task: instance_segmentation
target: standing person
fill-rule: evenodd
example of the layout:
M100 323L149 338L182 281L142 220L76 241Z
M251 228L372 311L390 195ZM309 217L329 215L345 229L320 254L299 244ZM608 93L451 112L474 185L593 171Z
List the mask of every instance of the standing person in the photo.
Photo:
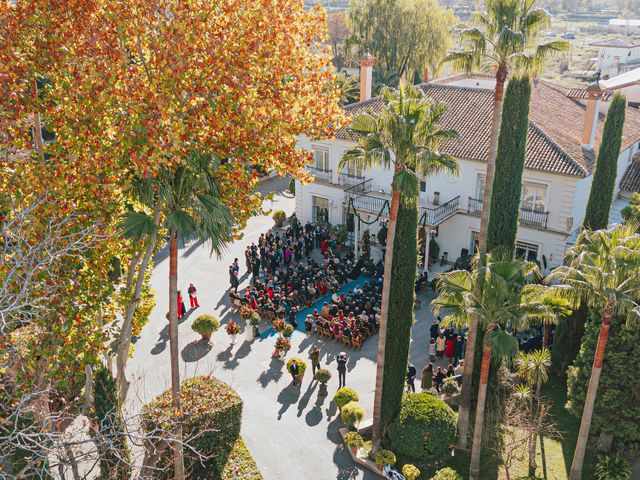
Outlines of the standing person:
M229 267L229 279L230 285L232 289L237 289L239 285L239 281L238 279L237 272L234 268L234 264Z
M177 312L178 320L182 319L185 315L186 309L184 302L183 297L180 290L178 290L177 293Z
M340 352L336 360L337 362L337 367L339 379L339 388L343 388L346 384L346 368L347 358L345 352Z
M252 270L253 256L252 250L250 246L247 246L246 250L245 251L245 258L247 271L251 271Z
M190 303L190 308L197 308L200 306L199 305L197 297L197 292L196 288L193 283L190 283L190 284L188 288L188 292Z
M438 336L439 332L439 323L438 321L440 317L437 318L437 319L433 321L433 323L430 328L430 338L435 340Z
M454 355L455 344L456 342L456 337L454 334L450 334L447 338L445 344L445 355L450 363L452 363Z
M436 360L436 339L432 338L429 343L428 350L429 358L430 362L435 362Z
M299 368L296 360L293 360L290 366L289 370L291 375L292 375L293 381L293 386L298 386L298 381L297 383L299 372Z
M444 356L446 345L446 340L443 334L441 332L436 340L436 357L440 359Z
M312 368L313 375L315 376L316 370L320 370L320 352L319 348L315 345L311 348L309 355L309 359L311 360Z
M407 380L407 384L410 389L411 389L412 393L415 393L415 378L417 374L417 371L415 367L412 363L408 363Z
M436 373L434 377L434 381L437 392L440 393L441 388L444 382L445 376L444 372L443 372L441 367L437 367Z
M464 338L458 334L454 347L454 352L453 363L454 367L457 366L459 361L464 357L465 343Z
M429 363L424 366L422 373L421 388L424 392L430 390L433 386L433 363Z
M255 286L257 280L259 280L260 272L260 262L258 258L257 257L253 259L252 264L252 284Z

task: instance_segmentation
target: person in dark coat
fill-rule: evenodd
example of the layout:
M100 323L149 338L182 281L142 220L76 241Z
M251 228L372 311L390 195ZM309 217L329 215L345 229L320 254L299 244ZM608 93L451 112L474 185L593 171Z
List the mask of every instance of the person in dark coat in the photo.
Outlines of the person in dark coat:
M424 392L430 390L433 386L433 363L429 363L424 366L422 373L421 388Z
M309 358L311 361L313 374L315 377L316 370L320 370L320 351L318 347L314 345L311 349L309 354Z
M297 386L298 384L297 380L298 378L299 372L299 368L296 360L293 360L290 366L289 370L291 375L292 375L293 381L293 386Z
M430 337L431 339L435 339L438 338L439 332L439 327L438 320L434 320L434 321L430 328Z
M459 335L456 340L454 347L453 366L454 364L454 368L464 356L465 345L465 341L463 337Z
M439 393L446 377L441 367L437 367L436 373L434 377L434 381L437 392Z
M346 371L347 357L345 352L340 352L336 360L337 362L337 367L339 379L339 388L345 387L346 383Z
M237 289L239 284L239 281L237 275L237 271L235 270L233 265L232 264L229 268L229 279L231 287Z
M415 366L411 363L408 364L407 379L407 383L413 394L414 392L415 394L415 380L417 373Z

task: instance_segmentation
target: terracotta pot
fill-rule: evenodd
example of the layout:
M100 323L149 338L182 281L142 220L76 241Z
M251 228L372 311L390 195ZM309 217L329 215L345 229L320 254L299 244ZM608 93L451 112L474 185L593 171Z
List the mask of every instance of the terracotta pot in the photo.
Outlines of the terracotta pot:
M375 464L377 465L375 466L379 469L377 470L383 471L384 469L384 465Z
M204 340L208 342L210 341L212 334L212 332L208 332L210 333L201 333L202 340Z
M328 394L327 386L326 382L320 382L320 385L318 395L322 397L327 396Z
M357 454L358 449L359 448L355 446L351 446L350 448L351 452L355 454L356 452Z
M301 383L302 383L302 382L304 375L304 374L302 375L297 375L296 378L296 382Z

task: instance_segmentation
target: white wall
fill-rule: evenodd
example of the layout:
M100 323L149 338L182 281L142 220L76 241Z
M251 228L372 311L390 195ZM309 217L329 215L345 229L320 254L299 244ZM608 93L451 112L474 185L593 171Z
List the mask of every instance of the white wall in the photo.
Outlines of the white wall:
M627 62L640 58L640 47L627 48L613 47L600 47L598 55L598 64L597 68L601 73L601 77L604 79L618 75L620 73L619 69L619 65L623 65Z

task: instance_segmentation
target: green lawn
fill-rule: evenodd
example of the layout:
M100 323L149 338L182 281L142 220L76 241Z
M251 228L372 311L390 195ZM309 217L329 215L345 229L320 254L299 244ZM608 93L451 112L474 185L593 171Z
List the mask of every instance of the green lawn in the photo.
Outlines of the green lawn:
M543 389L543 394L551 404L550 414L562 438L558 439L545 438L542 449L538 444L538 464L537 475L548 480L567 480L579 427L579 420L568 413L564 408L566 401L566 386L564 380L553 377ZM429 479L438 468L449 466L458 471L464 478L468 478L469 457L470 453L457 451L455 456L446 459L446 465L419 465L422 471L421 479ZM506 473L495 457L490 451L484 451L481 458L481 480L506 480ZM520 463L512 466L510 473L512 479L527 475L528 466L526 453ZM595 463L595 456L588 452L583 476L585 480L592 478L591 474Z

